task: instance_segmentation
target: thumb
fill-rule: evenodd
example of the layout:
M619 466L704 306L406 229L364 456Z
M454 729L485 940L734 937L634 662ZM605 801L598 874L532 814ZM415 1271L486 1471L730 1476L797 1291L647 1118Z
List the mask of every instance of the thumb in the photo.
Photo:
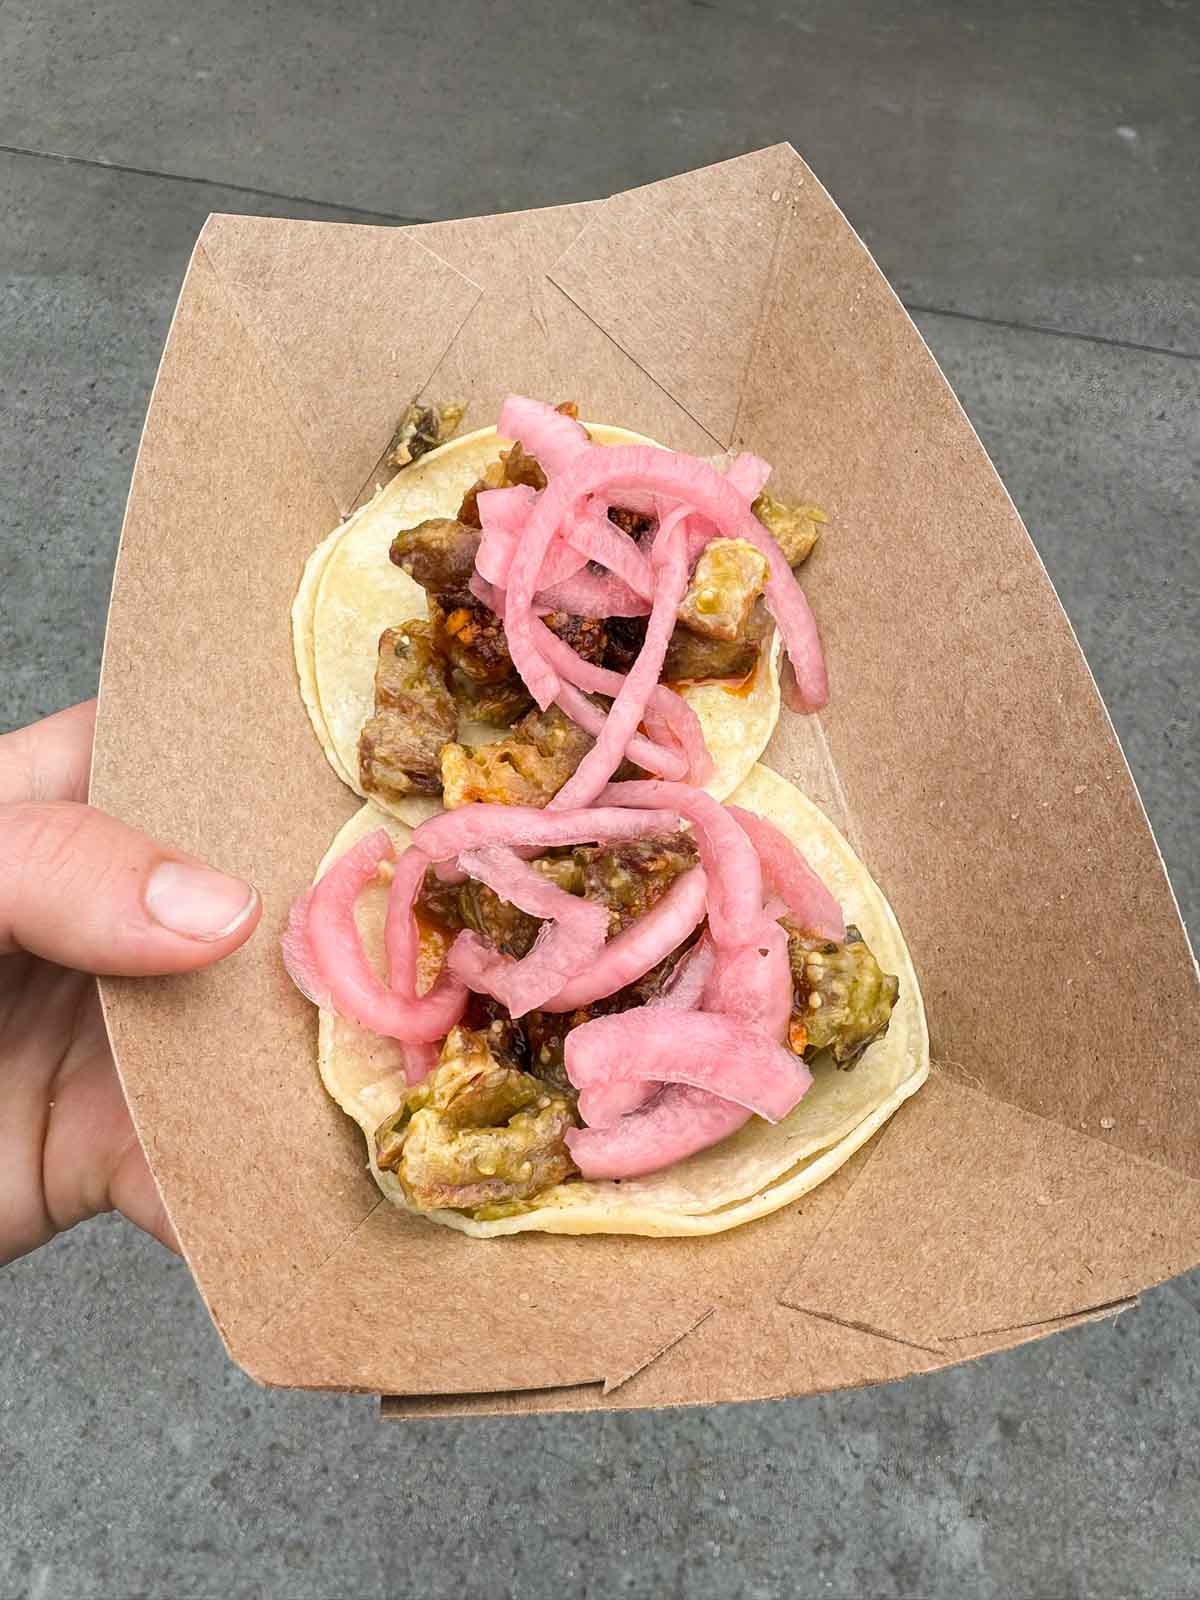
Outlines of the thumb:
M240 946L255 928L262 908L253 886L160 845L105 813L83 804L58 802L0 805L0 955L21 949L67 967L105 975L170 974L208 965Z

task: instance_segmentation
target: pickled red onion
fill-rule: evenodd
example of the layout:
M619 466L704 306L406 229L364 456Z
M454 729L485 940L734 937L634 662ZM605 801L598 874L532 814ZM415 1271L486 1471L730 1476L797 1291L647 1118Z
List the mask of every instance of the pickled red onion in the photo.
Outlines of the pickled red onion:
M644 1103L607 1125L568 1130L564 1139L582 1178L593 1181L627 1179L658 1171L721 1141L746 1123L752 1113L733 1102L684 1084L667 1084Z
M635 922L608 941L586 969L581 963L567 983L544 1003L543 1009L557 1013L569 1012L613 994L652 970L689 936L705 917L707 882L703 869L695 866L679 876L657 903Z
M795 844L775 825L757 814L735 805L729 805L725 808L732 814L750 839L762 864L766 884L783 898L789 912L801 927L821 937L840 943L845 940L845 922L838 903Z
M703 791L684 785L649 780L608 784L598 798L601 805L652 808L660 805L687 818L692 824L696 842L709 884L708 906L709 926L716 945L739 947L747 943L760 926L763 906L762 877L758 856L744 831L726 809Z
M786 931L776 922L764 918L759 929L748 943L737 949L720 952L703 994L702 1009L729 1017L777 1042L783 1039L792 1012L793 988Z
M592 803L619 766L642 718L659 676L688 579L680 523L685 513L680 509L662 524L654 548L654 564L657 569L654 601L643 645L625 680L592 747L550 803L550 809L558 810Z
M658 743L665 743L668 735L688 761L688 780L694 784L706 782L715 768L704 740L703 731L694 709L670 688L660 683L655 686L647 705L644 721L651 738ZM539 618L534 618L533 626L539 651L564 680L589 693L598 693L615 699L624 683L625 675L582 660L570 645L556 635Z
M467 990L444 972L428 993L420 997L387 987L375 974L368 963L353 913L359 894L374 877L381 862L394 858L394 847L386 830L380 829L365 837L330 867L309 893L307 909L307 945L313 971L324 981L333 1010L379 1035L420 1043L442 1038L459 1019L466 1005ZM411 914L411 899L403 906L408 884L403 882L397 901L397 915Z
M322 1009L331 1009L332 999L328 983L319 970L309 934L308 919L312 896L311 889L294 901L290 907L287 926L280 943L285 967L295 986L305 998Z
M649 1007L676 1010L690 1010L698 1007L716 961L716 951L711 939L706 933L681 957L661 991L646 1003Z
M606 907L569 894L523 861L510 849L494 846L461 853L460 866L502 899L533 916L545 919L531 950L519 961L489 946L471 930L461 933L449 950L448 967L476 990L482 989L505 1005L515 1019L545 1002L561 988L566 977L595 959L603 946L608 924Z
M587 509L566 527L565 537L567 545L590 560L604 567L616 577L621 579L636 593L648 601L654 597L654 576L649 563L635 542L606 516ZM544 572L540 580L543 585L547 582Z
M662 990L647 1002L647 1007L674 1010L691 1010L697 1008L716 961L715 947L705 934L681 957ZM593 1127L608 1126L655 1095L661 1086L645 1081L615 1080L605 1085L596 1085L579 1091L578 1111L585 1123Z
M709 519L724 536L744 538L763 552L771 569L764 598L777 623L795 673L797 702L807 709L816 710L827 701L827 680L812 612L775 540L758 520L733 483L696 457L645 446L619 446L584 450L539 493L510 566L506 605L506 630L511 656L529 691L544 709L555 697L558 676L539 652L533 630L533 605L543 561L563 522L586 497L604 492L619 504L621 485L652 493Z
M688 762L682 754L636 734L630 741L626 749L627 756L644 770L657 776L673 780L686 779L688 772ZM555 702L565 714L580 727L595 737L603 728L607 715L571 684L564 681Z
M525 452L536 458L548 479L561 472L589 447L588 435L581 423L545 402L518 395L511 395L503 402L495 429L501 437L518 440Z
M621 579L604 573L579 570L574 575L562 579L547 587L540 587L535 598L535 610L556 610L587 618L632 617L648 615L651 604ZM572 555L567 546L560 546Z
M535 807L475 802L428 819L414 830L412 842L436 862L448 861L463 852L494 844L517 848L525 846L552 847L584 843L604 844L674 832L682 825L680 816L665 805L640 809L616 805L554 812Z

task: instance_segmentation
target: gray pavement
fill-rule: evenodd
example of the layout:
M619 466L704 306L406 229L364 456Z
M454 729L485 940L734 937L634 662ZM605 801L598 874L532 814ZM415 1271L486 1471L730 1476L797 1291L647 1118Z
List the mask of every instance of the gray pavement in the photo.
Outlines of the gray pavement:
M9 0L0 20L0 292L0 726L14 726L93 690L121 509L154 367L192 240L210 209L337 218L430 218L592 196L789 137L829 185L904 296L1000 468L1067 606L1126 748L1191 928L1200 927L1200 861L1196 849L1200 402L1200 14L1194 0L900 8L882 0L770 5L728 0L407 7L144 0L86 9L55 0ZM1200 1595L1200 1274L1160 1287L1122 1319L902 1386L796 1402L671 1413L380 1425L370 1400L260 1392L228 1364L181 1265L110 1217L0 1274L0 1598L459 1596L938 1597Z

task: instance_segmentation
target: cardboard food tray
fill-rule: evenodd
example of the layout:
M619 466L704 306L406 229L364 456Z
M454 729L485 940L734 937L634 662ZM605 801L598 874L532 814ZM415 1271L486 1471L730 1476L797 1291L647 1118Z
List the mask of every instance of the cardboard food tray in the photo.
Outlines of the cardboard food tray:
M641 1407L792 1395L901 1378L1109 1314L1200 1257L1200 1022L1194 961L1136 791L1070 627L1000 480L912 323L836 206L790 147L780 146L591 204L395 229L214 215L197 243L165 351L134 475L109 618L93 779L95 804L258 883L266 906L260 935L228 964L190 977L102 984L108 1024L136 1123L197 1282L234 1360L262 1383L383 1393L388 1414ZM468 427L487 424L508 391L579 400L586 412L700 453L746 446L775 463L775 485L827 509L832 528L803 572L831 663L832 701L820 720L829 761L812 797L836 813L897 911L925 990L935 1066L927 1086L830 1181L792 1207L742 1229L702 1240L540 1236L480 1242L403 1215L383 1202L365 1169L360 1132L322 1093L315 1067L315 1014L288 984L276 946L289 904L356 803L323 760L293 680L288 610L305 556L374 487L394 420L413 397L469 399ZM767 761L796 779L794 719L785 711Z

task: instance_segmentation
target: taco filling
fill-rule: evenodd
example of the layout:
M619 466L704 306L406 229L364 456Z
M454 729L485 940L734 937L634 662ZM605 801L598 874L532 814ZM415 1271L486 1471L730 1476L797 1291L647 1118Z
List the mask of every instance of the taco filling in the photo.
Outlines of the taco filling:
M836 828L793 787L756 764L783 700L805 714L826 704L826 674L814 621L794 571L818 538L823 514L768 494L769 465L746 452L713 464L577 418L575 408L509 397L492 432L441 445L442 412L410 417L395 455L412 465L312 556L293 611L302 693L333 765L368 797L291 913L282 952L293 981L321 1010L319 1057L326 1087L365 1131L375 1179L395 1204L482 1237L515 1231L710 1233L766 1213L825 1178L924 1080L928 1048L917 982L890 908Z
M423 823L399 857L384 830L368 836L337 862L302 903L286 949L290 969L308 993L319 990L327 1007L407 1046L410 1088L375 1131L377 1168L394 1175L411 1208L496 1216L495 1207L526 1206L562 1184L651 1174L728 1136L754 1116L776 1123L796 1108L812 1081L808 1065L823 1052L844 1071L886 1033L899 990L796 847L772 825L682 784L631 782L608 785L594 807L557 810L475 803ZM370 971L354 921L354 902L383 866L390 877L386 930L389 983Z
M499 432L516 440L467 488L454 516L432 516L394 533L389 560L425 591L427 616L384 629L379 639L373 710L358 736L357 775L363 794L392 804L409 795L440 795L449 808L476 801L512 804L586 803L628 761L628 774L706 782L713 768L697 716L673 688L713 683L736 686L750 679L777 626L805 689L792 697L808 711L825 702L824 672L811 617L791 570L810 554L822 513L776 500L763 492L768 466L745 453L718 467L667 451L597 449L571 403L556 407L513 396L500 412ZM505 737L473 746L458 738L460 722L507 730ZM676 476L660 482L654 456L670 462Z

